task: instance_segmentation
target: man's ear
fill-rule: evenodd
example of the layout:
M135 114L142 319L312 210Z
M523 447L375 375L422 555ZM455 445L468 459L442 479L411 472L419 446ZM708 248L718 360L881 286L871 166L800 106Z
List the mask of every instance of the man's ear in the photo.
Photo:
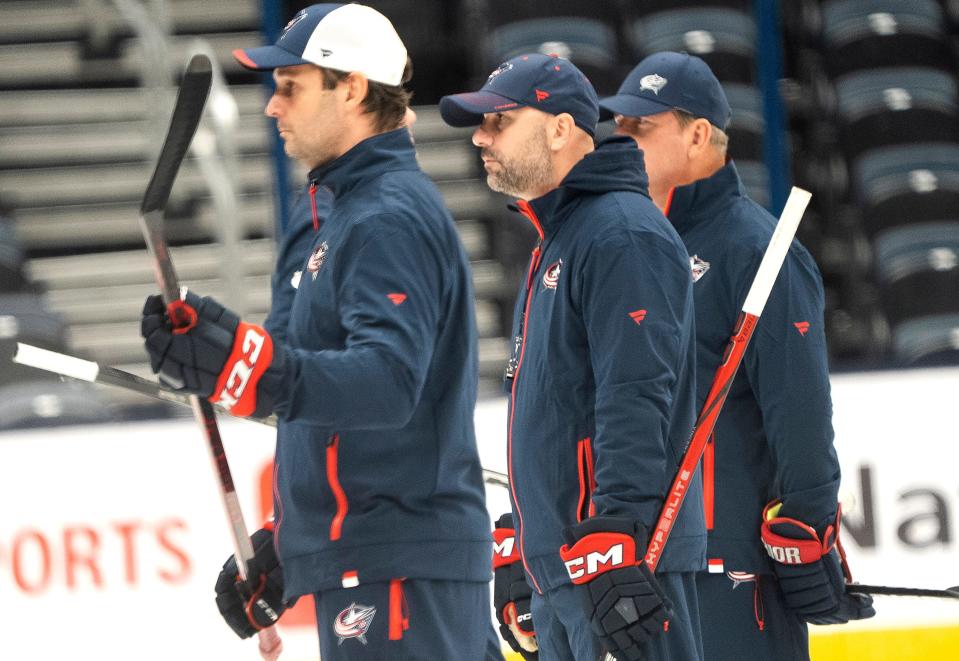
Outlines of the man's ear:
M369 82L366 76L357 72L351 72L346 78L344 82L346 95L345 100L348 106L361 108L362 102L366 98L369 87Z
M569 113L562 113L558 115L550 117L546 124L547 136L547 143L552 151L559 151L568 144L572 137L575 127L575 123L572 117Z
M686 128L688 139L688 152L691 159L697 157L705 151L709 146L712 136L712 126L709 121L703 118L697 118Z

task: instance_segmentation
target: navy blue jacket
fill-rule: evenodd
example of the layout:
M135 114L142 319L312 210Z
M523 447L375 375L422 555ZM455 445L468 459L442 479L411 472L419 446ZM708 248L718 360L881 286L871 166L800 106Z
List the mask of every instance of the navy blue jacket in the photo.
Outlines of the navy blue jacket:
M722 561L726 571L770 572L769 560L759 538L762 508L774 498L783 498L782 516L791 516L821 529L835 517L840 470L833 444L830 390L823 319L823 289L818 269L808 252L794 240L762 314L704 456L705 505L709 529L708 558ZM734 165L730 162L713 176L675 190L667 215L696 261L710 264L694 286L697 323L697 405L701 407L777 220L746 196Z
M509 468L514 519L529 583L543 592L570 581L559 555L563 529L593 514L631 517L652 529L694 423L694 382L695 348L692 284L687 254L676 232L649 199L642 155L630 139L618 138L608 141L577 164L554 191L519 207L539 231L542 240L534 251L529 276L518 298L513 332L515 354L507 373L511 392L509 412ZM705 540L700 480L694 481L659 566L660 571L696 571L704 566Z
M275 465L275 540L285 572L287 598L326 589L400 577L488 582L491 576L491 537L473 425L477 377L476 335L469 263L439 192L420 169L406 128L368 138L339 158L311 173L311 179L331 193L334 205L315 237L294 298L285 343L261 382L275 399L279 421Z
M267 317L263 325L274 341L285 343L288 324L293 300L306 258L310 253L316 231L329 214L332 200L327 189L306 187L295 200L285 232L278 238L276 259L271 278L271 306Z

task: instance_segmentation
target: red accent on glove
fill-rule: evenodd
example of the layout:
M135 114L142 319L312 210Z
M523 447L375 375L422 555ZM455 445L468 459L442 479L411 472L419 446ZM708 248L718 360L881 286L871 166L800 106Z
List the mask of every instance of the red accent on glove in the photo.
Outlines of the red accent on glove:
M777 500L766 506L763 513L763 522L761 526L761 539L770 557L777 563L791 565L808 564L816 562L829 553L835 545L840 521L840 513L837 512L835 524L828 526L822 540L814 528L798 520L786 517L776 517L766 521L766 513L773 507L779 504ZM778 526L786 527L798 536L784 536L773 529Z
M235 334L232 353L227 359L214 388L210 401L214 403L220 403L236 416L250 416L256 409L256 388L257 382L272 362L273 354L272 338L263 328L240 321Z
M589 534L579 539L571 548L564 544L559 551L573 585L587 583L606 571L637 564L636 555L636 543L632 536L621 533L602 532Z
M183 300L177 300L167 304L167 314L171 321L173 334L184 334L195 327L198 322L198 315L195 309Z
M515 530L512 528L496 528L493 532L493 538L494 542L493 551L493 569L495 569L512 564L520 560L518 549L515 542Z

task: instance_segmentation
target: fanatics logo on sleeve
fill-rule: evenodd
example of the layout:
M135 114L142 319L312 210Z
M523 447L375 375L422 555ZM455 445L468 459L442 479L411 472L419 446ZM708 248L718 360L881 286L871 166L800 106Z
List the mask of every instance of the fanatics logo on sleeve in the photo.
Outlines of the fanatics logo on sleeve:
M793 324L800 334L800 335L804 336L808 331L810 327L810 323L807 321L800 321Z
M547 267L543 277L543 284L546 289L551 289L555 290L558 284L559 278L561 271L563 262L562 258Z
M334 632L338 639L338 645L342 645L346 639L355 638L364 645L369 644L365 637L376 613L376 606L359 605L354 602L347 608L342 610L335 618L333 624Z
M312 274L312 280L315 281L319 270L325 262L329 249L328 243L325 240L321 245L314 250L309 259L307 269Z

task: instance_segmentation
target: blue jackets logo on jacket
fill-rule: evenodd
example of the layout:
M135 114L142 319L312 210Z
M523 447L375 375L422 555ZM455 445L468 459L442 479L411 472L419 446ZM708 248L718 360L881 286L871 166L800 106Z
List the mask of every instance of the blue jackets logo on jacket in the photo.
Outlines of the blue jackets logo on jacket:
M557 286L563 263L562 258L547 267L543 277L543 284L546 289L551 289L555 290Z

